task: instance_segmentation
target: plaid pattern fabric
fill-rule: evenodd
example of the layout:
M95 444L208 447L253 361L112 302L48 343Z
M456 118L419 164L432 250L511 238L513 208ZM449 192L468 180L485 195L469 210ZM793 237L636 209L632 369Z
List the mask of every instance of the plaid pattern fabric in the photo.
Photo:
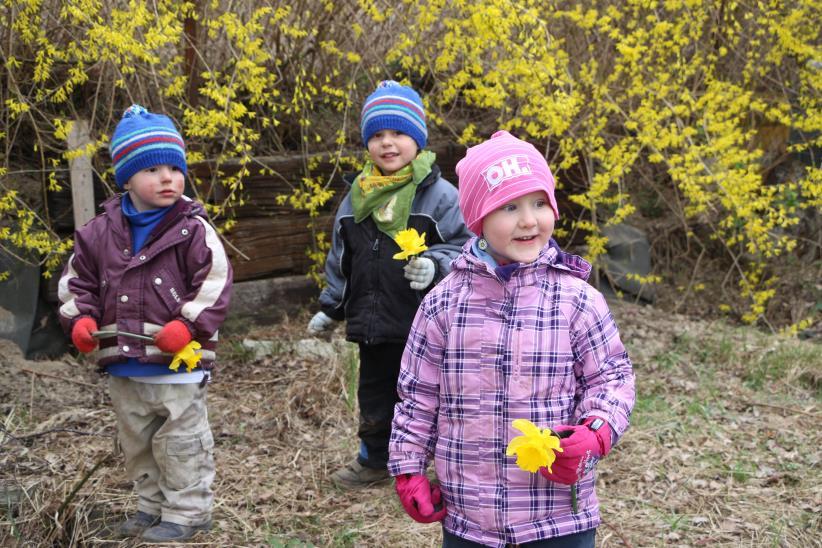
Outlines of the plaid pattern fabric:
M578 513L571 511L570 487L553 483L517 468L514 457L505 456L506 445L518 432L511 427L512 420L525 417L541 427L577 423L592 413L607 419L618 439L627 428L635 397L633 370L603 296L584 281L591 267L579 258L546 246L536 261L517 270L508 282L501 281L486 264L471 254L468 241L450 274L426 296L415 318L404 353L398 387L402 401L396 406L390 448L389 470L394 475L423 472L432 458L449 512L443 527L455 535L491 546L504 546L570 534L598 526L600 518L592 471L578 483Z

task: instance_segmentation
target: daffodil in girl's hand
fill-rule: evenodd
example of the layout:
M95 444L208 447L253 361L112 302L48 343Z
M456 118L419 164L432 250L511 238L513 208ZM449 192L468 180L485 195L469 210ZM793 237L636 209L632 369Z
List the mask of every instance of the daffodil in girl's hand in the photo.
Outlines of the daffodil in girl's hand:
M545 467L551 472L551 467L556 457L556 452L564 452L560 445L560 438L549 428L541 429L528 420L524 419L517 419L512 422L512 426L524 434L513 438L508 445L506 452L507 456L517 455L516 464L522 469L532 473L537 472L541 467Z
M191 341L182 349L176 353L169 367L173 371L177 372L181 363L184 362L186 365L186 371L191 372L196 366L198 362L202 359L202 355L197 350L201 349L201 344L196 341Z
M421 235L413 228L409 228L398 232L394 239L401 251L393 255L393 259L404 260L419 254L428 249L425 243L425 232Z

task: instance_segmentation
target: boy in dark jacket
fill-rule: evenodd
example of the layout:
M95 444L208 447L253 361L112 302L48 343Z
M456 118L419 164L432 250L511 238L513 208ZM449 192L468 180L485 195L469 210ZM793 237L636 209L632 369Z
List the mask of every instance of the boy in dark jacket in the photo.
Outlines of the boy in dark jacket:
M85 353L96 351L97 364L109 374L109 388L118 423L118 438L123 449L128 476L134 481L138 497L136 514L120 525L115 533L123 537L140 537L145 542L167 542L185 540L210 527L213 496L211 485L214 479L213 440L207 417L205 386L214 360L218 329L227 312L232 284L232 269L216 232L207 221L203 206L183 196L186 168L183 139L170 119L134 105L127 110L115 129L110 148L117 186L127 191L103 203L104 212L76 231L74 251L59 281L60 318L77 349ZM201 359L194 369L178 367L176 372L169 368L175 354L194 342L199 344Z
M355 460L332 475L331 480L339 486L347 488L363 486L388 479L387 465L388 449L400 362L412 321L424 294L449 272L451 262L471 235L460 213L456 188L441 177L432 152L423 150L427 141L426 117L420 97L414 90L393 81L383 81L366 100L361 113L361 131L370 159L354 180L336 215L331 247L325 267L327 285L320 295L321 311L316 313L308 325L309 334L317 334L333 328L335 321L346 320L346 339L359 343L360 373L358 393L360 450ZM410 227L425 235L426 251L409 262L393 259L400 249L394 239L398 232Z

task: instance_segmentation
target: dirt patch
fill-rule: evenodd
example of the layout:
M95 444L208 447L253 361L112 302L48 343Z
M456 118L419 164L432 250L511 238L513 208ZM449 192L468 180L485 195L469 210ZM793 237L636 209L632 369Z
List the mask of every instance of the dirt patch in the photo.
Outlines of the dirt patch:
M820 546L820 436L819 385L808 380L821 378L822 354L813 344L663 313L652 308L617 303L612 309L637 370L639 399L628 434L601 465L598 488L605 522L598 532L598 546ZM440 545L439 527L414 523L403 513L390 484L348 493L330 486L326 477L355 454L354 349L335 336L333 346L304 341L304 316L224 342L216 381L209 389L209 410L216 443L217 474L214 530L200 540L214 546L364 546L422 547ZM0 502L0 544L115 545L107 539L109 527L134 509L134 498L125 477L121 457L113 451L114 419L103 381L90 364L70 358L52 362L29 362L4 345L0 347L0 393L3 413L0 437L0 481L10 495ZM271 341L271 356L257 357L241 345L242 338Z
M94 371L94 366L70 356L65 356L59 360L50 360L34 361L25 359L19 347L9 340L0 339L0 402L6 407L14 402L21 403L28 397L30 403L54 407L70 405L88 399L90 389L97 388L100 376Z

